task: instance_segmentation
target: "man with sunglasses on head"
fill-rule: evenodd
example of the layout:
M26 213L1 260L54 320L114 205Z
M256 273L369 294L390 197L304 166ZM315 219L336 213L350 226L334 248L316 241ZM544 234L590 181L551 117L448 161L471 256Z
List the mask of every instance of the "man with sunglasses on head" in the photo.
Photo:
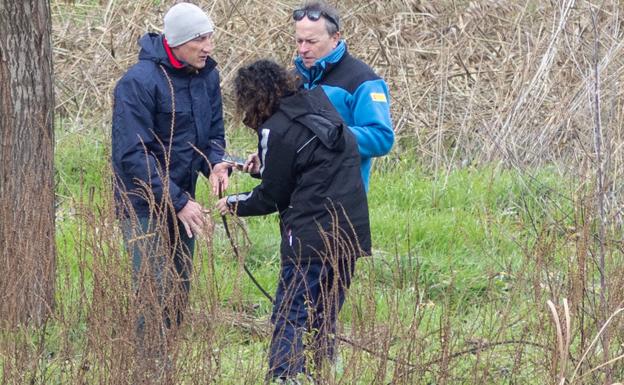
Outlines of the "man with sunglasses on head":
M361 158L361 173L365 188L368 192L370 170L373 157L379 157L388 153L393 145L394 137L389 107L389 96L387 84L367 64L349 54L345 41L341 39L339 16L335 8L322 1L309 1L292 13L295 24L295 35L298 53L295 66L302 79L302 87L309 89L322 86L332 103L356 137Z

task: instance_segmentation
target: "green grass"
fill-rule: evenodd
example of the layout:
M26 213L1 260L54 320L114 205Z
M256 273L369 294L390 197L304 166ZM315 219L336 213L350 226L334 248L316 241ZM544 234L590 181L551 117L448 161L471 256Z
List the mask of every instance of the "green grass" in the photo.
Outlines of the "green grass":
M526 186L526 178L513 171L490 167L481 169L466 168L434 176L420 169L414 161L405 159L384 170L376 167L371 179L371 188L368 196L373 240L374 258L384 262L374 264L380 284L402 287L413 285L415 280L432 289L432 293L444 290L452 279L458 291L471 290L482 292L487 277L498 274L519 261L521 252L514 241L519 225L523 223L522 211L523 201L540 194ZM108 177L107 140L97 135L88 136L65 134L58 138L56 156L58 196L63 202L57 211L59 236L59 260L63 270L75 276L79 267L72 261L71 254L80 252L80 245L75 244L79 228L71 214L77 201L84 201L92 189L100 198L103 184ZM250 242L245 258L248 265L254 271L265 286L273 289L279 264L279 228L277 215L261 218L245 218ZM221 219L214 215L217 224L214 253L222 274L232 274L237 271L229 244L221 228ZM231 151L243 155L254 149L253 135L238 129L230 140ZM229 192L248 191L259 182L236 171L231 178ZM539 189L554 189L556 176L547 170L537 170L534 184ZM199 201L210 209L216 200L208 191L208 182L202 178L197 195ZM256 299L261 299L253 285L244 284L244 293ZM236 231L236 226L230 221L230 226Z
M57 128L56 132L55 161L55 174L57 202L60 206L57 210L57 216L62 215L73 208L72 202L62 205L62 201L87 201L90 193L99 199L106 181L104 178L108 175L108 160L110 156L110 148L109 141L103 132L73 132Z
M373 257L358 260L355 280L340 318L347 331L358 333L359 328L389 328L398 336L407 335L415 324L421 335L414 340L397 338L388 345L391 356L402 357L412 344L424 344L423 361L439 355L442 343L437 334L446 321L455 332L457 349L474 337L494 338L490 335L504 329L500 338L521 339L526 325L536 325L540 318L532 318L505 329L503 323L510 320L491 317L506 306L514 306L514 314L525 314L531 310L527 293L517 291L517 273L526 261L523 245L536 236L530 225L570 212L570 202L564 198L567 184L561 182L555 171L545 168L523 173L497 167L467 168L433 174L419 167L416 161L407 159L378 162L371 178L371 188L368 196L373 240ZM57 174L57 237L58 263L57 312L65 324L50 326L43 366L50 383L67 383L68 374L77 372L88 344L90 304L93 299L93 250L85 241L93 230L83 212L101 212L107 206L108 147L105 135L60 134L57 138L56 158ZM213 214L216 225L212 248L207 250L204 240L198 240L195 261L196 271L191 297L193 310L202 313L213 306L247 313L259 320L267 320L272 306L244 274L236 261L218 215ZM219 350L219 383L238 384L242 373L249 383L262 383L268 339L248 335L248 331L232 326L218 325L217 346L209 348L198 345L193 336L202 336L202 330L189 330L184 351L196 352L186 357L202 356L212 348ZM279 269L279 223L276 215L243 219L249 241L242 241L242 230L229 219L230 227L237 235L246 263L263 286L271 293L275 291ZM254 136L238 129L229 142L233 153L244 155L255 149ZM343 345L341 361L349 363L359 356L363 367L379 365L379 360ZM245 174L233 173L229 192L248 191L259 182ZM209 193L207 180L201 178L196 199L211 209L217 199ZM458 361L459 372L487 371L471 356ZM374 371L364 370L360 373L345 372L341 375L363 384L376 379ZM506 372L510 357L501 356L488 362L497 362L492 371ZM115 268L129 268L128 261L119 261ZM525 378L531 384L531 375L516 374L515 379ZM433 384L438 374L431 372L427 375ZM97 378L97 363L90 375ZM389 382L392 370L383 375ZM537 354L535 350L528 349L526 355ZM117 258L114 250L108 250L112 257Z
M452 276L460 290L468 289L482 290L482 278L505 270L509 260L518 259L520 252L510 236L515 230L518 215L507 215L500 217L497 213L507 210L514 198L515 181L511 172L493 176L491 170L475 171L459 171L451 176L446 186L406 164L403 169L387 173L373 175L369 197L374 250L373 259L378 259L395 268L384 268L382 264L377 264L379 283L386 285L395 283L401 286L413 284L413 279L419 279L437 290L443 289ZM270 280L274 279L279 266L279 226L275 214L266 218L246 218L251 244L247 256L247 263L267 285L272 286ZM244 175L235 174L232 178L231 191L247 191L258 182ZM226 256L222 262L226 263L232 258L227 241L217 243ZM419 263L420 276L414 276L415 260Z

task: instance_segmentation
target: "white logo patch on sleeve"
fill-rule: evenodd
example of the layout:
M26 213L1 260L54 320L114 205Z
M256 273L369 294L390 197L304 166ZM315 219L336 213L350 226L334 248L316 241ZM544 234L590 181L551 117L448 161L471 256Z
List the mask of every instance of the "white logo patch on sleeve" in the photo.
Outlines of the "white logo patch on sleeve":
M376 102L387 102L387 99L384 93L378 93L374 92L370 94L373 101Z

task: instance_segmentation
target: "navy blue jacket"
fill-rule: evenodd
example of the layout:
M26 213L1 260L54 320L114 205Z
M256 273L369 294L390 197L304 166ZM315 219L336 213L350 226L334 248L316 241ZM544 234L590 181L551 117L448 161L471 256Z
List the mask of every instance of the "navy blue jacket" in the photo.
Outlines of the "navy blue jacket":
M299 74L303 77L302 86L307 89L311 89L321 85L334 106L356 137L361 158L361 175L366 189L368 189L370 171L373 157L377 157L387 154L390 150L394 142L394 135L389 107L390 99L387 84L367 64L349 54L345 42L341 40L336 48L326 56L316 61L311 68L306 68L299 56L295 61L295 66Z
M264 215L278 211L280 215L282 235L281 250L282 264L304 264L310 262L329 262L329 258L357 257L371 254L371 242L367 199L360 173L360 159L355 138L320 87L310 91L302 91L282 99L278 111L259 127L259 154L261 161L261 183L250 192L228 196L227 201L239 216Z
M141 48L138 61L118 82L115 89L112 129L112 162L116 180L115 194L118 206L124 214L128 214L130 204L138 216L145 216L164 208L171 202L176 212L180 211L194 195L199 171L209 176L209 166L206 159L213 164L219 163L224 153L225 143L219 75L214 61L209 58L204 68L198 71L186 67L178 70L172 66L164 46L162 35L146 34L139 41ZM175 91L174 111L170 86ZM171 85L162 70L167 72ZM175 124L172 132L172 120Z

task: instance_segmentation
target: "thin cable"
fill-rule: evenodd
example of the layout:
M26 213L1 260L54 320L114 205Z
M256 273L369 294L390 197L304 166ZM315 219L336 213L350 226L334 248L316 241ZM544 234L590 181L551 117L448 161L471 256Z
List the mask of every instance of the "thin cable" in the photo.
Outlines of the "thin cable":
M231 234L227 220L225 215L221 214L222 221L226 234L226 235L229 240L235 256L237 260L241 260L240 253L238 247L235 242ZM252 273L243 261L243 267L245 272L255 285L269 301L273 304L274 300L272 296L267 292L257 280ZM223 198L222 184L223 183L219 182L219 199Z

